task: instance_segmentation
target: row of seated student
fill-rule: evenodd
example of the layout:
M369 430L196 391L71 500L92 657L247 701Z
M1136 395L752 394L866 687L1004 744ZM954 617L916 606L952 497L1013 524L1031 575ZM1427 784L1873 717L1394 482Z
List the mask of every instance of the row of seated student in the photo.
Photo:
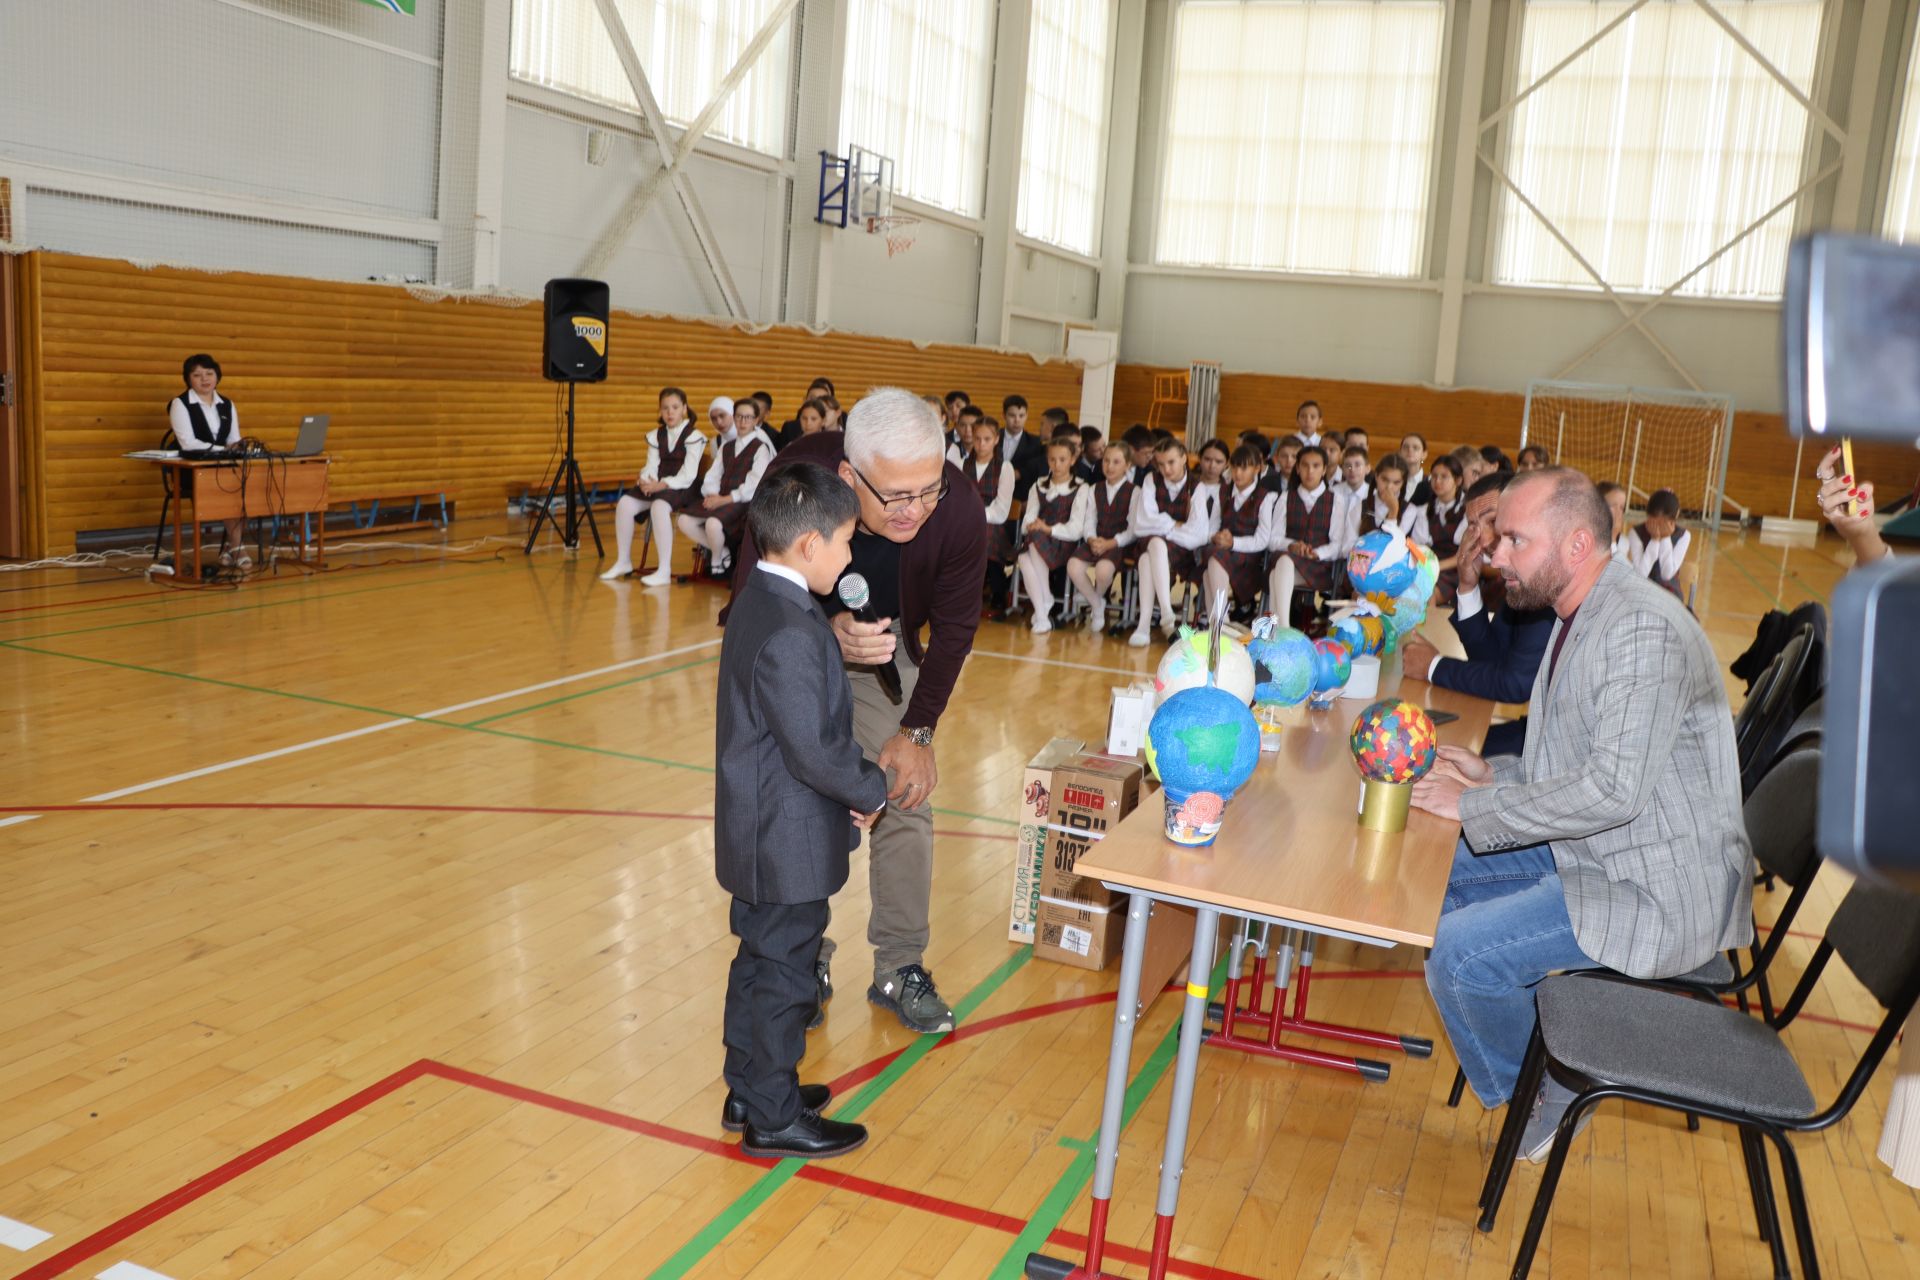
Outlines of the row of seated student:
M1397 451L1373 463L1365 430L1318 431L1318 406L1309 401L1298 415L1305 432L1284 438L1270 450L1260 432L1243 433L1235 450L1214 439L1202 445L1194 466L1178 438L1137 425L1112 446L1065 431L1047 444L1048 474L1022 487L993 418L974 419L962 472L982 494L991 530L988 605L994 606L1010 570L1018 572L1031 605L1031 628L1038 634L1054 629L1058 586L1071 586L1088 604L1090 630L1104 630L1108 592L1115 576L1129 567L1138 572L1140 611L1129 644L1149 644L1155 610L1169 634L1173 630L1172 585L1178 581L1205 588L1206 598L1226 589L1240 617L1250 614L1264 587L1267 602L1287 601L1290 621L1316 633L1323 627L1325 600L1344 588L1344 560L1360 536L1391 524L1441 557L1440 604L1452 604L1466 491L1484 476L1517 469L1496 446L1464 447L1425 465L1426 442L1417 432L1406 435ZM1664 586L1690 600L1692 568L1683 563L1690 535L1678 527L1679 499L1666 489L1650 496L1646 523L1627 528L1625 490L1601 486L1615 514L1615 555ZM1535 470L1550 464L1544 448L1522 448L1517 470ZM1014 492L1024 492L1020 516L1012 516Z
M992 531L985 603L991 615L1005 617L1013 572L1021 574L1035 633L1052 631L1060 593L1070 588L1088 602L1091 630L1105 630L1107 597L1117 574L1136 570L1141 610L1130 644L1149 644L1154 613L1173 631L1172 587L1177 581L1229 593L1240 616L1249 613L1264 587L1267 602L1287 601L1290 620L1316 633L1323 624L1324 601L1344 587L1344 560L1360 536L1391 524L1441 557L1440 604L1452 604L1466 491L1486 474L1548 466L1546 450L1528 444L1513 463L1498 446L1464 447L1431 459L1424 435L1407 432L1394 452L1374 461L1368 431L1326 429L1318 403L1308 399L1296 411L1294 432L1272 443L1259 431L1242 432L1234 448L1217 439L1204 442L1192 467L1185 447L1174 435L1137 424L1111 443L1096 428L1075 428L1063 407L1042 412L1042 434L1026 430L1030 405L1019 395L1005 397L997 420L957 390L925 398L948 425L949 459L980 492ZM713 455L679 387L663 388L644 468L615 509L617 560L602 576L612 580L632 574L631 550L638 519L647 514L660 565L642 584L667 585L675 530L698 546L715 577L728 573L747 507L772 456L806 434L839 428L841 411L831 380L816 378L794 419L772 432L772 397L763 391L739 398L717 397L708 406ZM1602 485L1615 519L1614 556L1690 600L1694 574L1676 495L1661 489L1649 497L1646 523L1626 525L1627 492L1618 485Z

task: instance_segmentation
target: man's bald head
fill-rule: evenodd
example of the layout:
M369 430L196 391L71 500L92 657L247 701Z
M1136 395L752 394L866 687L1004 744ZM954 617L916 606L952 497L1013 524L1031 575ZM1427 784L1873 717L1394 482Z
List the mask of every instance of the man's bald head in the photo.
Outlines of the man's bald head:
M1580 471L1567 467L1546 467L1518 473L1509 483L1507 492L1545 488L1543 510L1558 540L1577 529L1584 529L1591 533L1596 543L1603 547L1610 546L1612 535L1612 515L1592 480Z

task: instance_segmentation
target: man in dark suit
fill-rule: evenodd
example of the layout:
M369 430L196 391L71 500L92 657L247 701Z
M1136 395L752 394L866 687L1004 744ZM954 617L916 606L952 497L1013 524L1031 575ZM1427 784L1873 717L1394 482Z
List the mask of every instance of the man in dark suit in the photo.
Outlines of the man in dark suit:
M1459 584L1454 626L1468 655L1465 660L1442 657L1431 643L1417 633L1402 647L1403 671L1410 677L1497 703L1524 704L1529 700L1535 677L1545 656L1555 617L1551 609L1518 610L1501 599L1491 602L1482 590L1482 571L1497 540L1495 521L1500 495L1512 478L1511 472L1496 472L1477 481L1466 493L1463 537L1458 558ZM1520 755L1525 745L1526 717L1492 726L1485 735L1484 756Z
M849 855L888 798L886 777L853 740L853 701L839 642L813 595L829 593L848 564L859 501L837 475L804 462L765 479L747 516L761 557L738 590L725 632L718 676L715 848L717 879L733 897L729 920L740 945L730 970L723 1020L727 1093L722 1127L744 1132L742 1150L753 1156L811 1158L844 1154L865 1142L865 1128L824 1118L818 1112L831 1098L825 1086L800 1086L797 1071L817 1002L815 967L829 917L828 900L848 879Z

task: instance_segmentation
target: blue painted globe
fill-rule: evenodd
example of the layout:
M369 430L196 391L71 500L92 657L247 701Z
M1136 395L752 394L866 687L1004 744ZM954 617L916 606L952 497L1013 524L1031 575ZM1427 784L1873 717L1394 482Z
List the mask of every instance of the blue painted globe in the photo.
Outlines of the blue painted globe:
M1229 799L1251 776L1259 759L1259 726L1251 710L1235 696L1217 688L1201 687L1177 692L1159 707L1149 725L1146 749L1148 762L1169 792L1182 797L1207 791Z
M1294 706L1306 700L1312 690L1315 654L1313 643L1303 632L1289 628L1279 628L1271 637L1254 639L1246 646L1254 662L1256 681L1254 700L1257 705Z
M1417 564L1403 533L1397 528L1374 530L1358 539L1348 558L1349 577L1355 590L1363 596L1396 596L1413 584L1417 573Z
M1315 642L1315 658L1314 693L1327 693L1344 687L1350 678L1352 669L1352 651L1343 643L1330 637Z

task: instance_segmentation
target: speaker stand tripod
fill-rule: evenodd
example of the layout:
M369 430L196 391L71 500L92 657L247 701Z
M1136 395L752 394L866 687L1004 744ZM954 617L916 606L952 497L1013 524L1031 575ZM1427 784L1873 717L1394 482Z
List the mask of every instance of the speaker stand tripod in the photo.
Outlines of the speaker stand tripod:
M575 456L575 383L569 381L567 388L565 450L563 458L551 481L543 502L535 513L524 551L530 554L539 536L543 520L551 525L567 550L577 550L582 511L595 544L597 555L604 557L604 549L591 506L591 499ZM554 512L554 501L564 491L566 514L564 527Z

